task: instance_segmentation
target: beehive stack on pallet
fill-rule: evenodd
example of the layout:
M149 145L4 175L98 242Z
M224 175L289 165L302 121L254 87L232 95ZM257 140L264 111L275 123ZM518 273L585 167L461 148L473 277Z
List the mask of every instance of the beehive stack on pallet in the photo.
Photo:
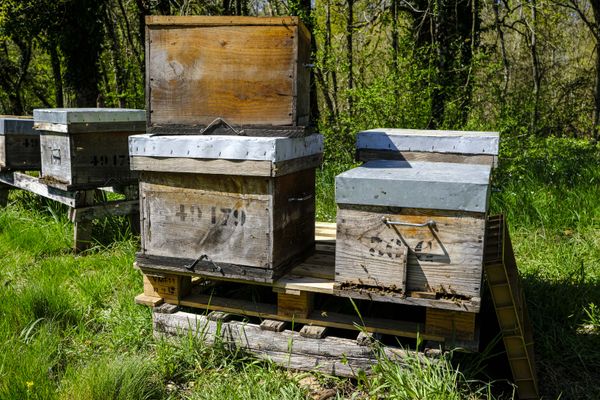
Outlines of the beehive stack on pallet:
M135 262L144 275L144 293L136 297L137 303L162 307L154 313L154 331L170 335L183 328L208 330L211 341L216 335L214 320L222 321L226 339L259 354L282 358L283 349L274 345L300 335L299 346L288 349L295 362L287 366L301 369L320 364L329 372L344 369L335 360L344 348L356 355L356 366L374 361L372 350L350 348L346 342L315 342L328 336L328 329L360 331L353 345L363 345L379 334L424 340L431 344L478 350L478 315L481 300L491 172L498 159L498 133L400 130L372 130L358 134L357 157L366 164L337 177L338 224L317 224L318 241L314 247L314 169L321 163L322 137L308 134L308 35L298 19L264 18L152 17L147 19L147 74L148 134L130 138L131 166L141 176L142 249ZM244 337L241 323L228 321L234 314L262 320L260 325L247 325L252 334ZM180 306L212 311L207 317L177 310ZM313 345L320 351L307 351Z
M9 189L22 189L67 205L70 209L70 217L74 224L74 250L81 251L91 246L92 221L100 217L119 215L132 215L133 229L138 230L137 176L130 170L128 152L128 135L145 131L145 112L141 110L117 109L35 109L34 120L19 119L3 121L4 133L2 137L5 148L2 164L6 170L0 174L0 203L6 204ZM125 200L109 201L100 190L120 193L125 196ZM35 176L20 171L36 171Z

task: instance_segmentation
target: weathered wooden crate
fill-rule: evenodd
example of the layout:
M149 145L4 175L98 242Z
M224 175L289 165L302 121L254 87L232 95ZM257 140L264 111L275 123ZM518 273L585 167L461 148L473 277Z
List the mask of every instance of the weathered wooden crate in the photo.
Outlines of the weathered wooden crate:
M65 190L70 190L130 184L136 182L136 174L130 170L128 151L128 136L145 132L145 110L121 109L86 108L74 109L34 109L35 128L40 132L42 180L47 184Z
M485 164L496 166L499 147L499 134L495 132L443 131L404 129L395 129L382 128L358 132L356 145L357 153L357 159L364 162L381 159L393 159L411 161L422 161Z
M483 246L488 201L491 166L479 164L457 164L453 163L388 160L377 160L343 173L336 178L336 201L338 205L335 280L339 290L381 293L388 292L399 297L408 295L435 298L453 298L479 301L481 295Z
M297 17L216 17L196 16L190 17L146 16L146 94L149 132L202 131L209 126L212 134L231 134L242 131L249 136L303 136L309 123L310 59L310 33Z
M33 119L20 117L0 117L0 171L13 170L40 170L40 148L39 133L33 129Z
M207 276L263 282L271 282L285 271L290 264L314 247L315 186L315 169L321 162L322 136L314 135L298 138L274 138L189 135L167 136L138 135L130 138L131 166L140 173L141 216L142 222L142 250L137 259L137 265L174 271L188 271Z

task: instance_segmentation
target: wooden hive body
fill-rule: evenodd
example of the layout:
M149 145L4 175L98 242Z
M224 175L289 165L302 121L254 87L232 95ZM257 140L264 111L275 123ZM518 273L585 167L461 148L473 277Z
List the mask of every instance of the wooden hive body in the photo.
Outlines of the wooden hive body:
M150 16L146 18L146 95L149 132L187 131L197 133L210 125L214 128L211 133L230 134L242 129L247 136L303 136L309 123L310 53L310 33L297 17L208 17L204 16L184 17ZM227 122L216 126L211 125L217 120Z
M394 160L443 162L456 163L485 164L496 166L499 149L499 134L495 132L443 131L408 129L379 128L358 132L356 145L357 159L364 162L375 160L389 159Z
M336 257L336 282L341 289L356 290L367 287L387 289L397 293L426 292L439 296L451 296L467 299L480 297L482 278L483 243L489 192L490 166L463 164L380 160L370 162L336 177L336 201L338 205Z
M315 169L321 162L322 138L319 134L301 138L263 138L190 135L168 136L139 135L130 139L131 166L140 173L140 187L142 230L142 250L137 259L139 266L231 279L270 282L282 274L290 264L314 247L315 187Z
M33 119L29 118L13 117L0 117L0 170L40 170L40 150L39 133L33 129Z
M128 151L128 137L133 134L145 132L145 112L141 110L119 109L83 109L46 109L34 110L35 127L40 132L41 154L41 177L46 184L66 190L70 190L130 184L136 181L136 174L130 170Z

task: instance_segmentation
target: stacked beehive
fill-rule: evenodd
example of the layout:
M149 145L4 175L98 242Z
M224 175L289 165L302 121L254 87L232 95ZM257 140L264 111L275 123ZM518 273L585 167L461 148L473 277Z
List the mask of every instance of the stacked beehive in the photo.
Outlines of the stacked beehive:
M436 326L441 325L441 331L450 332L454 331L459 339L474 340L475 326L475 314L479 311L483 274L484 241L490 189L490 176L498 151L498 133L446 132L389 129L359 132L357 143L358 157L366 164L336 176L336 201L338 205L335 274L336 286L340 295L363 298L365 293L386 293L379 297L389 302L406 303L408 298L428 298L426 328L429 333L436 333ZM462 326L452 326L457 321L437 309L451 309L443 299L468 300L470 313L461 314Z
M131 169L140 172L142 248L135 262L144 270L156 270L198 274L204 276L262 282L274 282L296 259L314 247L315 169L321 162L322 136L308 133L310 36L298 18L166 17L148 17L147 22L147 82L148 134L130 138Z

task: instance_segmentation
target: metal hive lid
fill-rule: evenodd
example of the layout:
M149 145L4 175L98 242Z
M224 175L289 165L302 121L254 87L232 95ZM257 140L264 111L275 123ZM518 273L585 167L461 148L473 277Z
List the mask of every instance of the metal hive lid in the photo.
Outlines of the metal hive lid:
M323 153L323 135L315 134L304 137L289 138L285 137L259 137L237 136L197 135L158 135L144 134L129 136L129 148L130 156L155 157L173 157L207 159L258 160L277 162L319 154Z
M73 123L77 124L82 123L98 123L121 122L146 122L146 114L145 110L136 109L114 108L56 108L52 109L34 109L34 119L36 123L47 123L68 125Z
M483 213L487 211L488 206L491 166L487 165L432 162L412 162L393 160L375 160L336 176L336 203L347 204L381 206L477 212Z
M361 150L406 151L417 152L455 153L460 154L479 155L483 154L497 156L499 149L499 132L451 131L420 130L412 129L378 128L360 132L357 135L356 149Z
M3 117L0 117L0 135L10 134L29 135L39 135L39 133L33 129L33 124L34 122L32 118Z

